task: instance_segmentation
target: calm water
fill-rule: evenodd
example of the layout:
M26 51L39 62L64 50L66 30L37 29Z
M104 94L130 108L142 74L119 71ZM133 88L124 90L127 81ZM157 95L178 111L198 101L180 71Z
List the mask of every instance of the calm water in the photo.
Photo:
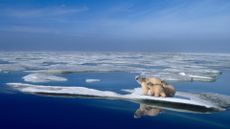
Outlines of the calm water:
M90 99L68 98L60 98L43 96L39 96L21 93L13 90L6 86L5 83L10 82L22 82L24 81L20 78L28 73L20 72L12 72L8 73L0 73L0 101L1 105L0 110L0 129L17 128L34 128L38 128L42 129L47 128L56 128L54 129L63 128L67 129L86 128L96 128L100 129L107 128L115 129L124 128L137 129L144 128L142 129L162 128L193 129L197 128L206 129L230 129L230 122L229 118L230 114L230 110L211 114L199 114L185 113L163 110L161 114L153 117L146 116L139 119L134 119L134 113L139 107L139 105L131 102L114 100L100 100ZM133 74L121 72L111 72L109 73L84 73L63 75L70 80L66 82L48 83L38 83L48 85L83 86L91 88L103 90L110 90L122 93L121 89L131 89L139 86L134 79L136 74ZM229 84L230 72L224 72L216 82L209 83L199 82L174 83L174 85L178 91L198 92L212 92L230 95L230 89ZM100 79L100 82L90 83L85 83L85 79L92 78Z

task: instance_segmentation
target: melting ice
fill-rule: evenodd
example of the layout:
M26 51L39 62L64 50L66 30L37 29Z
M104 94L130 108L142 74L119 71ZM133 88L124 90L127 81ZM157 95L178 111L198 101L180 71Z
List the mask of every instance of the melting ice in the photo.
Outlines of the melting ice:
M0 72L18 71L29 72L34 72L28 74L30 75L24 77L25 80L30 82L59 81L65 81L65 78L56 75L59 74L65 74L77 72L111 72L118 71L134 73L141 74L147 76L152 76L159 77L166 81L215 81L221 73L221 71L230 69L230 54L219 54L197 53L142 53L120 52L0 52ZM40 73L38 74L32 74L34 73Z

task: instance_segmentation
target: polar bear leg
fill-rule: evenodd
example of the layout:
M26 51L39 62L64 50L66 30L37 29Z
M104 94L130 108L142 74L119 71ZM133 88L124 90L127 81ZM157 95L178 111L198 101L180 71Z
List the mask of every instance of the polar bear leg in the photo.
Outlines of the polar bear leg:
M142 86L142 93L145 95L147 95L149 90L150 89L146 86Z
M163 92L161 92L160 95L162 97L166 97L166 94Z
M160 94L157 90L154 95L155 97L159 97L160 95Z
M173 97L175 95L175 91L176 92L174 87L170 85L165 85L164 87L166 95L168 96L166 97Z
M151 94L152 96L159 97L160 95L161 89L157 86L152 87L150 90L153 94Z
M154 88L150 88L150 94L151 96L155 96L155 92Z

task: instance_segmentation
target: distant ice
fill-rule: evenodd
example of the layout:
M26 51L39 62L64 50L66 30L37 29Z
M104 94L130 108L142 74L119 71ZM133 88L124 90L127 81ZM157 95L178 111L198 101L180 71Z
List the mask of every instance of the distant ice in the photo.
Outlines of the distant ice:
M203 112L223 111L224 110L229 106L230 102L230 96L221 95L217 94L206 93L200 94L195 94L183 92L176 92L176 93L175 97L171 97L165 98L150 96L143 95L141 94L141 90L140 88L136 88L131 90L124 90L129 92L130 93L124 95L111 91L102 91L94 89L92 89L84 87L75 87L55 86L33 85L29 84L17 83L10 83L6 84L22 92L37 94L48 95L59 96L82 97L93 97L107 99L117 99L130 101L154 106L158 106L158 107L167 109L180 111ZM201 111L204 110L206 111Z
M139 74L143 74L146 76L154 76L159 77L166 81L206 81L210 82L215 81L221 73L225 70L230 70L230 54L194 53L145 53L119 52L0 52L0 59L6 61L6 64L0 64L1 71L30 71L42 73L57 74L64 74L84 72L126 72Z
M22 71L26 70L25 67L22 66L18 64L0 64L0 68L2 72L16 71Z
M100 79L86 79L85 82L87 83L91 83L100 82Z
M24 81L29 82L39 83L40 82L45 82L60 81L67 81L67 80L66 78L53 75L49 74L41 73L33 73L28 75L27 75L23 77Z

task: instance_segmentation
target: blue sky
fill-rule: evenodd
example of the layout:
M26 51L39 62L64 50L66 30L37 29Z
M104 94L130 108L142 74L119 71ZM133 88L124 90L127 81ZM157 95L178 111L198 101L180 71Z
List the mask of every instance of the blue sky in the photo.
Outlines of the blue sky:
M0 0L0 50L57 50L106 51L150 51L157 52L161 51L218 52L230 52L230 0Z

